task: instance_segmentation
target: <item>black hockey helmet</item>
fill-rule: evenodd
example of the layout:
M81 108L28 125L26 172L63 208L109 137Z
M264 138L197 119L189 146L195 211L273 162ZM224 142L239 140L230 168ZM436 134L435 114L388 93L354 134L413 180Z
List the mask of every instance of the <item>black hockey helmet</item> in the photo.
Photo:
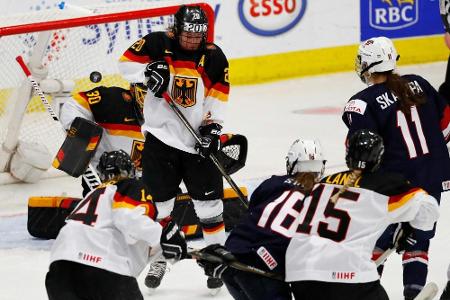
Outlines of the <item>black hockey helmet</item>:
M384 152L384 146L382 137L375 133L367 129L362 129L357 131L350 137L347 150L346 157L346 163L349 168L353 170L364 170L370 172L375 171L379 166L381 162L382 156Z
M202 33L202 41L200 47L205 44L208 30L208 19L205 13L200 6L193 5L193 6L182 5L179 9L175 14L174 19L174 32L175 36L178 40L181 33L184 32L198 33Z
M118 177L133 178L135 177L135 167L129 155L128 155L124 150L105 152L101 155L97 168L100 178L102 182L110 180Z

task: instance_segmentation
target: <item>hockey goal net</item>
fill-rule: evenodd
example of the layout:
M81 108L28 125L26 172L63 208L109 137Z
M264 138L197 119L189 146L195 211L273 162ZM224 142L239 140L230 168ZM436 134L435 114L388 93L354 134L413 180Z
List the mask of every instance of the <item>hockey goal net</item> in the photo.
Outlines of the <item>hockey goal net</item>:
M64 132L52 119L16 61L16 57L21 54L57 114L61 105L72 93L92 89L97 85L129 87L129 83L120 76L117 67L118 58L133 42L150 32L166 30L173 24L173 15L182 4L199 4L208 15L209 24L208 40L213 41L214 12L208 4L191 1L151 1L143 3L129 3L117 5L113 4L93 7L78 7L61 4L53 9L5 17L0 22L0 105L0 184L18 181L10 175L10 162L17 150L17 145L23 141L33 144L44 145L53 157L64 140ZM89 75L94 71L101 72L102 80L97 83L90 82ZM47 177L63 175L48 165Z

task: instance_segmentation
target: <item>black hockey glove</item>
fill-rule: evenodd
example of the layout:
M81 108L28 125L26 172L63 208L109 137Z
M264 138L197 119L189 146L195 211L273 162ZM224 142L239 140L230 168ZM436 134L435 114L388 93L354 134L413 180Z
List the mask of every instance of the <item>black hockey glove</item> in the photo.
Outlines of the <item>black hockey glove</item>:
M163 228L160 240L162 251L165 258L170 259L180 260L186 258L187 252L187 245L183 234L179 231L178 226L174 221L169 221Z
M166 91L169 84L170 78L170 72L168 64L164 61L156 61L151 63L146 66L146 70L144 72L145 78L144 83L148 88L155 96L160 98L162 97L162 93Z
M394 236L394 241L397 241L397 245L396 250L397 253L400 253L414 246L417 242L417 240L415 234L415 229L408 223L401 223L400 228L396 233Z
M214 154L218 152L220 148L220 138L222 126L216 123L212 123L207 125L201 126L199 127L199 131L201 136L200 139L200 143L196 143L195 149L203 158L208 158L210 154Z
M206 276L217 278L221 278L222 274L228 269L230 263L237 260L232 253L228 251L225 247L219 244L212 244L200 250L200 252L203 258L197 260L197 262L204 270Z

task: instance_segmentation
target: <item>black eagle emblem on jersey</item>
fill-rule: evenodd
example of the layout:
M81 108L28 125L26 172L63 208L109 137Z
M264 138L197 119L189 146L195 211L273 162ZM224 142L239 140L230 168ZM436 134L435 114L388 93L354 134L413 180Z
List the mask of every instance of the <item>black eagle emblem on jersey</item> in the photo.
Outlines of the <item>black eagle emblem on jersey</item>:
M172 96L175 102L180 105L184 107L190 107L196 104L196 99L198 78L189 78L178 76L174 76L174 83L172 86Z
M132 148L130 157L133 162L135 166L138 171L142 171L142 160L141 162L142 156L142 152L144 147L144 143L143 141L133 140Z

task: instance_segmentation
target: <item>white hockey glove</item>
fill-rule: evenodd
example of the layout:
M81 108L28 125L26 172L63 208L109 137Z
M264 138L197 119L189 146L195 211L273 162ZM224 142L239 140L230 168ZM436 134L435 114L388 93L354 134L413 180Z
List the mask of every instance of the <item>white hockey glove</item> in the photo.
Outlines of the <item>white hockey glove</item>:
M166 91L168 87L170 79L170 72L168 64L164 61L156 61L151 63L146 66L146 70L144 72L145 78L144 83L148 88L155 96L160 98L162 97L162 93Z

